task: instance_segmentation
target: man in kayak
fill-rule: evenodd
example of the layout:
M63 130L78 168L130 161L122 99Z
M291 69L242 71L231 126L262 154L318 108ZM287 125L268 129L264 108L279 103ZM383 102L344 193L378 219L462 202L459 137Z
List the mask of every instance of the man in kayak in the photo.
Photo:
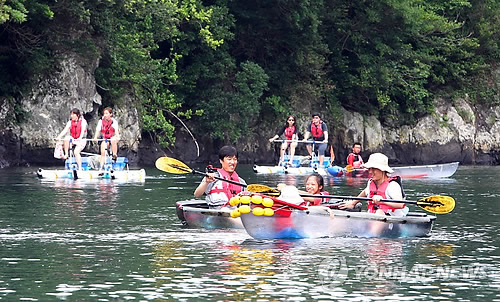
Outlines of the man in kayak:
M406 216L409 210L404 203L386 202L381 201L381 199L391 199L400 200L404 199L405 195L401 185L401 180L399 176L393 177L389 177L388 174L394 172L388 165L388 157L381 153L375 153L370 155L368 162L363 166L369 169L369 173L371 177L368 181L367 186L357 197L368 197L373 199L368 202L368 212L377 214L395 216L401 217ZM340 202L339 209L349 208L353 208L355 204L359 202L357 199Z
M202 181L194 192L194 197L201 197L205 192L206 196L206 201L210 208L220 208L226 205L233 196L235 196L242 191L244 186L246 187L246 182L240 177L238 175L235 170L238 162L238 153L235 147L229 146L224 146L219 151L219 158L222 168L218 168L215 172L208 173L208 175L204 177ZM229 180L241 183L242 186L230 183L226 181L218 180L214 177L220 177Z
M328 129L326 124L322 121L319 113L312 113L312 123L308 127L305 133L304 138L304 142L306 142L312 134L313 144L309 144L308 143L306 147L310 156L312 157L313 145L318 148L319 164L322 168L323 165L324 157L327 146L328 140Z
M352 147L352 152L348 155L347 160L347 164L354 168L363 168L363 164L364 164L363 160L360 154L361 150L361 145L359 142L355 142Z

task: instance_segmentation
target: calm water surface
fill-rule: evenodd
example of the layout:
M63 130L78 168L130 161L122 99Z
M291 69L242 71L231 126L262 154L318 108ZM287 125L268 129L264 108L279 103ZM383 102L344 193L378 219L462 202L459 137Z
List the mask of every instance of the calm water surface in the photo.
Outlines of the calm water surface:
M118 184L110 182L61 181L51 182L38 180L33 173L34 169L0 169L0 299L8 301L143 301L147 300L212 301L308 301L312 300L367 301L500 301L500 167L466 167L462 166L452 178L439 180L405 180L404 184L409 200L432 195L448 195L456 198L457 206L452 213L439 216L430 237L403 239L326 238L289 241L254 240L242 230L206 230L186 228L178 222L175 212L175 201L190 199L200 177L191 175L168 175L152 168L147 170L148 176L144 184ZM238 172L249 183L259 183L274 186L279 182L303 184L304 176L265 176L253 174L250 166L239 165ZM355 195L365 186L365 180L348 180L340 178L327 178L329 192L340 195Z

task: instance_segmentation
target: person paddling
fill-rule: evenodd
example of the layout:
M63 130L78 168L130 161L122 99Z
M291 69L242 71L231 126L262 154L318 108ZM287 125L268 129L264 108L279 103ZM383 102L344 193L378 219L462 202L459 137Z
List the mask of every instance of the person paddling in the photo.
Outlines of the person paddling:
M86 121L81 114L79 109L75 108L70 111L70 120L67 122L65 127L56 139L61 140L64 136L64 155L63 159L67 159L69 156L70 141L75 147L74 150L74 154L79 170L82 170L82 162L80 152L84 149L86 145L87 125Z
M245 189L243 186L232 184L226 181L217 180L215 177L221 177L225 179L238 182L246 186L245 180L238 176L235 170L238 162L238 153L235 147L229 146L223 146L219 151L219 158L222 168L218 168L215 172L211 172L206 175L194 192L194 196L198 198L205 194L206 194L206 201L210 208L220 208L226 205L230 199Z
M363 164L364 164L363 160L360 154L361 150L361 145L359 142L355 142L352 146L352 152L348 155L347 160L347 164L351 166L353 168L363 168Z
M404 203L382 202L381 199L388 199L401 200L405 198L405 195L402 186L400 176L392 177L388 175L394 171L388 166L388 157L381 153L374 153L370 155L368 162L364 163L364 167L368 169L371 177L368 181L366 188L357 197L368 197L373 199L368 202L368 212L378 214L402 217L406 216L409 210ZM339 206L340 209L353 208L360 200L350 200L346 201L342 201Z
M101 152L100 161L100 169L102 170L104 167L106 156L106 151L111 144L112 154L112 160L116 162L118 149L118 143L120 139L119 129L118 122L113 117L113 111L111 107L106 107L103 111L103 115L102 119L98 123L95 132L94 136L94 140L97 140L100 134L105 141L101 142L101 146L100 148Z

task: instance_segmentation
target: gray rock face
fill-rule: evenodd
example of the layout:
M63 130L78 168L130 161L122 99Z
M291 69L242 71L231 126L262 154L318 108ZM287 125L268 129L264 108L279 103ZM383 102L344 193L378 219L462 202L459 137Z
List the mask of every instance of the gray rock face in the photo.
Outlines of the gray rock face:
M23 109L29 113L27 119L18 127L12 128L8 137L3 140L11 141L16 136L21 145L18 159L12 159L12 156L1 156L7 152L0 150L0 167L21 163L25 160L32 163L61 163L52 157L52 152L56 142L52 139L57 137L64 128L70 117L70 111L74 108L79 109L89 124L87 138L92 138L98 121L102 115L99 109L102 104L101 98L96 89L95 79L92 75L97 65L97 60L91 70L87 70L83 67L89 64L83 64L77 55L68 55L61 61L57 72L35 85L30 96L22 100ZM119 121L121 138L119 156L128 156L131 160L135 160L141 135L138 110L133 104L132 98L125 96L113 110L114 116ZM0 110L0 120L6 121L9 110L8 103ZM93 143L88 143L84 151L91 152L97 152L97 146ZM9 123L5 122L0 129L7 127Z
M406 126L395 129L383 127L377 119L372 116L364 117L357 113L344 111L345 135L345 148L349 150L353 142L358 141L363 144L365 158L372 152L382 152L388 155L393 163L411 164L440 163L455 161L460 161L465 164L477 163L482 164L498 164L498 153L500 153L500 107L488 108L478 113L464 100L459 100L454 107L442 102L438 104L436 113L422 118L414 127ZM483 116L483 121L477 121L476 114Z
M22 100L22 105L25 110L29 112L29 120L21 125L21 136L25 145L31 149L43 148L54 145L53 139L62 131L67 122L70 118L70 112L73 108L77 108L84 114L94 111L94 106L101 106L101 96L96 92L95 80L91 74L80 66L76 56L67 56L60 64L60 71L49 78L42 80L38 85L33 87L32 93L30 97Z

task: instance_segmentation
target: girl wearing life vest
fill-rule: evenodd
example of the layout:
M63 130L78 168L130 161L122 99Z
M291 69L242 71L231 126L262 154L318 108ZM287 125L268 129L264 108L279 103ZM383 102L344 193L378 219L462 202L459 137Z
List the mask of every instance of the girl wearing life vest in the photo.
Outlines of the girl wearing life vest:
M388 165L388 157L381 153L375 153L370 156L368 161L364 166L369 169L369 171L371 178L368 182L367 187L357 196L373 198L368 203L368 212L377 214L386 215L397 216L401 217L406 216L409 210L404 203L386 202L382 202L381 199L393 199L400 200L404 199L404 192L401 185L400 178L396 177L389 177L388 174L394 172ZM340 208L352 208L358 201L354 200L352 201L343 201L339 207Z
M329 193L328 192L324 190L324 181L323 177L319 174L317 173L313 173L306 178L306 184L305 182L306 190L307 194L320 195L329 195ZM304 197L304 200L308 202L310 206L317 206L324 202L326 202L329 200L327 198L323 198L317 197L319 198L309 197Z
M289 115L285 124L281 129L276 135L269 139L270 143L277 139L284 133L285 139L281 145L279 165L293 165L293 159L295 152L295 148L297 147L298 135L298 128L296 124L296 119L294 115ZM288 163L284 163L284 156L285 152L290 144L290 155Z
M324 190L324 180L322 176L318 173L313 173L305 179L305 185L306 191L299 190L298 192L299 194L318 195L329 195L329 192ZM326 202L330 199L327 198L315 197L302 197L303 202L300 203L300 205L305 206L317 206L324 202ZM288 186L284 182L277 185L278 190L283 191Z
M228 182L216 179L215 177L219 177L240 183L246 187L246 183L235 171L238 160L238 152L233 146L223 146L219 152L219 158L222 168L216 169L216 173L208 173L208 175L204 177L202 181L194 192L194 197L200 197L204 194L206 194L206 201L210 208L220 208L227 204L231 198L241 192L245 187L233 184Z
M70 113L70 119L61 133L57 136L56 140L60 140L64 138L64 155L63 159L67 159L69 155L70 142L75 146L74 151L74 155L79 169L82 170L81 157L80 153L85 147L86 143L87 127L87 123L85 119L81 115L79 109L73 108Z
M328 128L326 124L321 119L320 114L316 113L312 113L312 123L308 127L305 133L304 138L304 142L306 142L312 134L312 139L314 142L315 148L317 148L319 157L319 166L323 167L324 156L327 148L328 138ZM307 148L309 154L312 158L312 153L313 149L312 144L307 144L306 148Z
M117 160L118 143L120 139L118 122L113 117L113 113L112 108L106 107L103 111L103 115L102 119L98 122L94 136L94 140L97 140L100 135L104 140L101 145L100 169L103 169L105 163L106 155L106 151L111 143L112 155L113 162Z
M357 142L353 144L352 148L352 152L348 155L347 160L347 164L353 167L354 168L362 168L364 163L362 158L360 154L361 150L361 144Z

